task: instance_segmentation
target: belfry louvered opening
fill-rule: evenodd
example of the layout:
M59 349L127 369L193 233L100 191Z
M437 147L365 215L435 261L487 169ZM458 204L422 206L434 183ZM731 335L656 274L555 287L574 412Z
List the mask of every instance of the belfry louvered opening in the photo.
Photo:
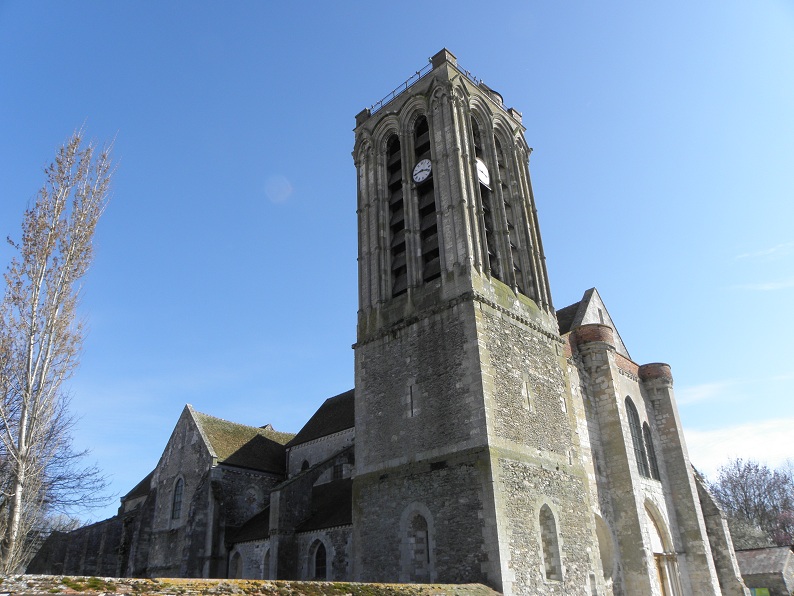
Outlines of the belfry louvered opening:
M421 249L422 279L426 282L440 277L440 261L437 214L433 178L432 174L421 182L417 183L417 192L419 223L419 232ZM414 132L415 164L424 159L431 159L431 146L429 125L426 118L422 115L416 122Z
M401 150L399 139L396 134L389 139L387 146L387 182L389 201L390 254L391 258L391 286L392 296L396 296L406 292L408 283L407 276L405 214L405 207L403 193L403 180Z
M494 207L493 194L490 187L478 176L478 182L483 212L483 232L484 252L486 256L486 266L492 277L502 280L501 270L496 241L495 227L496 217ZM482 161L487 168L487 164L483 157L483 146L481 134L476 121L472 117L471 122L475 158Z
M511 192L511 184L503 150L498 138L494 138L495 144L500 188L505 212L507 228L507 240L510 250L515 285L520 293L526 294L525 280L520 260L520 238L519 231L516 227L516 222L519 221L520 213L513 208L514 198Z

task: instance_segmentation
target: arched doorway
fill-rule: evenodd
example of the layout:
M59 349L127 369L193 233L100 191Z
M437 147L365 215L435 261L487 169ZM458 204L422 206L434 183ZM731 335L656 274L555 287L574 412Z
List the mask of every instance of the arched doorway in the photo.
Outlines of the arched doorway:
M666 526L660 516L656 514L646 504L646 513L656 575L663 596L681 596L682 592L676 554Z

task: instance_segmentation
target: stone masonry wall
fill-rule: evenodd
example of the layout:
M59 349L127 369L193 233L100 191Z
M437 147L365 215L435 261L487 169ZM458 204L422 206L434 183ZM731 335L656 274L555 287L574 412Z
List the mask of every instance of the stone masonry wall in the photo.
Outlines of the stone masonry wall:
M68 533L55 532L45 542L27 568L27 573L53 573L83 575L114 576L118 574L119 559L124 519L121 515L79 529Z
M341 451L354 443L355 435L355 429L351 428L334 434L291 447L287 450L288 456L288 476L292 477L300 472L304 461L306 461L312 466Z
M280 476L252 470L241 469L223 465L219 465L216 474L221 489L219 505L223 513L222 522L224 526L240 526L247 520L261 511L270 500L270 491L284 479Z
M297 534L298 541L299 565L299 579L314 580L310 573L312 563L310 559L313 553L313 547L317 541L322 542L326 550L327 575L325 579L329 581L349 581L351 576L352 548L352 526L342 526L338 527Z
M603 593L603 578L597 556L597 544L586 471L581 462L576 413L572 403L562 342L534 321L532 310L519 303L508 310L506 304L478 302L477 316L491 450L495 457L496 503L505 593L582 594ZM540 509L546 503L555 518L563 572L560 579L547 579L541 542Z
M356 544L356 581L374 580L387 582L408 581L410 570L406 568L406 525L413 510L425 516L428 525L430 552L430 582L479 583L493 584L495 578L486 576L488 551L483 543L484 519L488 514L484 509L484 491L489 484L488 460L484 451L456 455L445 460L422 462L400 467L383 474L373 474L358 479L354 486L354 528Z
M356 470L360 474L384 467L391 467L426 457L439 455L446 450L458 450L484 444L486 440L478 348L471 302L454 305L395 331L389 335L356 347Z
M151 576L170 577L180 577L183 548L188 521L188 513L198 488L213 463L205 443L187 407L183 412L171 436L153 476L152 486L157 489L157 498L153 515L147 573ZM173 518L172 512L174 489L178 478L182 478L184 483L183 488L181 513L177 520ZM202 540L198 536L193 540Z
M568 459L576 449L575 424L570 408L565 372L561 367L558 351L563 344L548 334L530 327L519 319L485 304L477 302L482 374L489 407L489 428L496 439Z
M590 378L577 359L569 359L569 373L574 409L577 413L577 422L581 448L581 460L588 476L590 499L596 515L596 526L605 592L607 596L623 596L622 566L616 552L616 540L613 529L614 518L612 500L608 490L607 467L612 459L606 457L600 431L595 402L588 388Z
M515 575L513 594L527 594L590 595L598 581L591 558L596 554L593 544L592 513L588 507L583 506L582 495L586 489L585 482L572 476L566 471L546 468L502 458L498 463L500 471L499 489L506 496L502 511L508 521L510 531L509 546L511 554L510 567ZM540 509L544 504L548 505L555 517L562 568L562 580L546 579L541 544L541 531L539 521Z
M269 579L269 570L264 568L265 556L271 546L269 540L264 540L253 541L236 544L229 556L234 556L234 553L239 553L241 557L242 567L241 579Z

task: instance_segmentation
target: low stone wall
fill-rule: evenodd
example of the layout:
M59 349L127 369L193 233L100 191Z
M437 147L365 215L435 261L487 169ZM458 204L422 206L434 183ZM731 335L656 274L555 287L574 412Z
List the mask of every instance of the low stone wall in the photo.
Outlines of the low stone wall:
M3 578L0 584L0 596L11 595L43 595L62 594L66 595L131 594L138 596L202 596L206 595L322 596L498 596L498 593L485 586L476 584L453 585L431 584L375 584L336 582L314 582L218 579L214 580L192 579L163 579L106 578L67 576L21 575Z

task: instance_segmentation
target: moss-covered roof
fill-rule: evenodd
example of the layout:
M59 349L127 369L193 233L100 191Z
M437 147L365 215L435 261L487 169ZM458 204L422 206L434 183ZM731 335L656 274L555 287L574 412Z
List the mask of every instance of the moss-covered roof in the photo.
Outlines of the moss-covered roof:
M38 575L18 575L3 578L2 591L7 593L49 596L55 593L68 593L72 595L87 594L95 595L113 593L121 595L155 596L181 594L193 596L210 595L218 596L242 594L268 596L281 596L288 594L297 596L499 596L491 588L478 584L373 584L338 582L316 582L260 580L159 578L155 579L131 578L108 578Z
M286 445L290 447L354 427L355 423L354 400L354 389L327 399L293 439Z
M285 472L285 445L296 435L276 431L269 425L265 427L253 427L232 422L194 411L195 420L210 444L218 463L257 470L279 473Z

